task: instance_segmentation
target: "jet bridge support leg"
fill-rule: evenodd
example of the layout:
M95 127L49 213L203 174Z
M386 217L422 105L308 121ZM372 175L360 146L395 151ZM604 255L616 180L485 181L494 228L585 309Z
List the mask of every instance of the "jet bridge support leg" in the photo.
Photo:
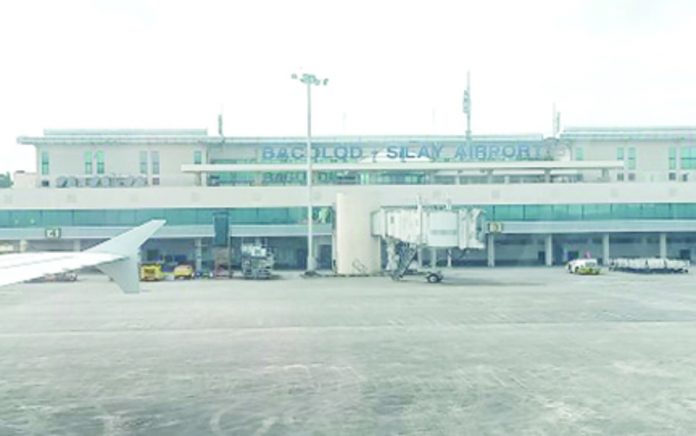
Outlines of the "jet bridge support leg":
M386 245L387 251L387 260L386 271L394 271L397 267L398 262L397 253L396 241L390 239L386 241L387 247Z
M489 233L487 236L487 267L495 267L495 234Z

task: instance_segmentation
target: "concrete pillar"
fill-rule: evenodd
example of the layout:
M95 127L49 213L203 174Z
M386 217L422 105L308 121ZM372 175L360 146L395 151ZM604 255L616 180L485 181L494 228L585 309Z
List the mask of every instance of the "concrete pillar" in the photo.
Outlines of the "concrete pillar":
M386 245L387 253L387 258L386 271L392 271L396 269L397 265L396 243L392 240L388 240Z
M337 274L372 274L381 271L381 242L379 238L372 236L371 229L371 213L378 208L375 199L368 196L338 193L336 197L336 207L335 212L336 270Z
M609 234L603 234L602 239L602 249L603 265L606 265L605 266L609 264L610 256L610 238Z
M487 183L489 183L489 184L493 182L493 172L492 170L488 170L487 173Z
M553 264L553 238L551 234L547 235L546 234L545 243L545 265L548 266L552 266Z
M418 248L417 253L417 264L419 269L423 267L423 255L424 253L423 248Z
M194 240L195 246L194 256L195 266L195 270L197 271L201 271L202 269L202 260L203 256L202 243L202 238L197 238Z
M495 267L495 234L489 233L487 236L487 263L488 267Z
M461 171L457 171L455 177L455 184L457 185L461 184Z
M663 259L667 258L667 236L665 232L659 234L659 257Z
M562 248L562 257L561 261L563 262L567 262L568 260L568 250L567 246L564 245Z
M73 241L73 251L77 252L81 251L81 240L77 239L76 239L74 240Z
M437 249L435 248L431 248L430 253L430 267L432 268L436 268L437 266Z
M452 267L452 249L448 249L447 252L447 267L450 268Z
M551 175L550 170L546 169L548 170L544 170L544 182L547 183L551 183Z

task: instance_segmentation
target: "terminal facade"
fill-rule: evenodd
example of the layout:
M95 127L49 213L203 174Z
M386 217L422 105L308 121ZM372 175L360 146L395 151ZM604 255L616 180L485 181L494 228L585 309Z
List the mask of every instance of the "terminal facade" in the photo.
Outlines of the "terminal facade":
M335 204L338 193L368 199L374 207L413 206L418 199L427 204L450 204L453 208L476 207L484 209L487 221L499 223L500 233L489 234L485 252L425 251L420 254L420 262L459 265L555 265L588 254L603 261L613 257L696 257L696 128L567 128L553 138L541 135L459 136L344 136L313 138L314 251L320 268L331 268L337 255L334 245ZM31 250L83 249L149 219L164 218L168 224L142 248L143 261L190 262L200 269L209 268L212 261L213 216L223 210L229 214L231 245L238 248L242 242L260 241L273 249L278 267L304 268L306 260L307 195L306 180L306 137L226 137L210 134L204 129L174 129L170 130L45 130L42 136L18 138L18 144L36 148L36 173L15 173L13 187L3 190L0 205L0 240Z

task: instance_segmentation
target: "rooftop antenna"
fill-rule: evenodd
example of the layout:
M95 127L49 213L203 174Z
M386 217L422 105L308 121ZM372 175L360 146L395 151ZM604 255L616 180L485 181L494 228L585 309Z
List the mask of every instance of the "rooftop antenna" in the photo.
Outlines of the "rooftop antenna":
M217 128L218 134L222 139L223 143L224 141L224 133L223 116L223 112L224 110L223 105L220 105L220 109L217 118Z
M554 101L552 108L552 136L555 138L559 137L561 125L560 122L560 113L557 109L556 103Z
M467 146L471 146L471 104L470 81L470 71L467 71L466 84L466 88L464 92L463 101L463 111L466 115L466 120L467 124L466 129L466 138Z

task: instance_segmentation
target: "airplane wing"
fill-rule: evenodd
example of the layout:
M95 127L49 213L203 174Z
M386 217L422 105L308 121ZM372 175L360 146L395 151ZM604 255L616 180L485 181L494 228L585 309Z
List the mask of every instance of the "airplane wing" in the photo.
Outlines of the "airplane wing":
M90 249L80 252L35 252L0 255L0 286L21 282L42 277L48 274L54 274L76 270L86 267L96 267L111 277L125 293L139 293L138 260L139 247L164 224L165 220L153 220L130 230Z

